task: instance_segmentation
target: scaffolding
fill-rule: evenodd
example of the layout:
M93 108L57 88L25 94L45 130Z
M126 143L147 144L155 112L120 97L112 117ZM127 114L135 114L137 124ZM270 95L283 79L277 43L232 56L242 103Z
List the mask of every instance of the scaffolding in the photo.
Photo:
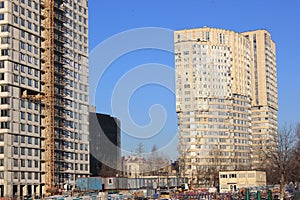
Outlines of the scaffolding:
M43 30L42 61L43 61L42 74L42 83L43 85L42 94L27 94L27 90L24 91L22 97L34 101L39 101L43 107L42 117L44 115L43 124L44 129L42 132L42 138L44 139L42 147L44 151L43 158L44 163L42 169L44 173L43 183L44 182L43 192L46 196L50 194L52 195L56 193L61 182L64 181L64 174L62 174L65 168L63 146L64 140L65 106L64 90L66 78L65 80L64 56L65 50L64 45L65 39L64 34L65 30L64 25L65 20L63 0L43 0L43 11L42 16L43 22L42 26Z
M43 100L45 117L44 122L44 136L45 140L43 149L45 150L44 157L44 168L45 174L44 178L45 184L45 193L53 193L53 189L55 188L54 175L54 104L55 100L54 91L54 57L55 59L54 50L55 41L54 34L55 36L54 29L55 24L54 13L54 8L55 0L45 0L44 3L44 37L44 51L43 55L44 65L44 73L43 77L44 85L44 96Z

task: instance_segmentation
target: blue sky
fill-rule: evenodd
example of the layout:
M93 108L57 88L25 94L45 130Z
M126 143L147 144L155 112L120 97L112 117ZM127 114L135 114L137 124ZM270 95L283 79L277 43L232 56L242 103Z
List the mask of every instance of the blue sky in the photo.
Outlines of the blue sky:
M298 59L300 55L300 11L300 1L296 0L281 1L277 0L253 0L249 1L235 0L187 0L183 1L175 0L130 0L124 1L118 0L89 0L89 46L91 51L95 48L114 35L136 28L151 27L157 27L175 30L202 27L204 26L227 29L239 32L257 29L266 29L271 33L272 39L277 43L277 69L279 100L279 125L286 123L295 123L300 121L300 106L299 102L300 94L299 82L300 66ZM138 137L141 133L137 133L132 136L125 133L122 136L122 147L129 152L135 151L138 143L143 143L145 151L150 151L154 144L162 149L174 140L176 141L164 150L173 157L176 153L176 145L177 117L175 111L175 97L171 88L165 88L157 84L148 84L137 89L132 95L128 103L131 116L134 122L142 126L148 125L151 121L148 112L152 105L160 104L164 109L164 113L153 116L158 117L166 115L165 124L155 136L146 138ZM140 65L152 63L158 63L173 68L174 62L172 53L164 50L147 48L130 52L120 56L111 63L101 78L95 97L97 112L113 114L111 106L113 91L119 80L131 70ZM168 37L165 43L172 43L172 38ZM127 104L120 99L119 105ZM156 78L154 74L149 74L150 78ZM171 78L167 77L170 82L175 81ZM107 51L114 51L114 48ZM97 59L101 60L100 55Z

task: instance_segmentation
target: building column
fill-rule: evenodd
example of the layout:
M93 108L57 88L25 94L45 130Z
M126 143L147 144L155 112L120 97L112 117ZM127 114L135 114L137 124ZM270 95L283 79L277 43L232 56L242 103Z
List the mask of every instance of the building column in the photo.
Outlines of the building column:
M16 184L17 190L17 196L19 199L22 198L22 194L23 196L22 191L23 186L18 184L17 186Z
M6 197L4 196L9 197L13 197L13 186L14 185L5 183L3 189L3 193L4 195L2 196Z
M35 195L37 198L41 198L40 197L41 193L40 195L41 186L40 185L36 185L35 188Z

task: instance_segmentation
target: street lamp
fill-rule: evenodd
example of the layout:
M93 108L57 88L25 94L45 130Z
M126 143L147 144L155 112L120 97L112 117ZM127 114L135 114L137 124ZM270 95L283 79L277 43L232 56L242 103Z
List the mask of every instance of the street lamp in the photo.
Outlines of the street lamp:
M118 180L119 175L117 173L116 175L116 188L118 193L119 191L119 178Z

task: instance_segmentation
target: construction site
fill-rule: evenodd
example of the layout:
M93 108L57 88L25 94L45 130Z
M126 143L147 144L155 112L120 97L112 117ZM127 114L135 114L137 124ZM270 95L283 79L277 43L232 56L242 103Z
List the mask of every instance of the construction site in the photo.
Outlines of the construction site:
M1 132L5 154L0 155L0 159L3 159L3 163L0 167L1 174L4 179L0 179L0 185L1 197L44 197L53 195L62 189L75 187L75 181L77 177L87 176L89 171L88 110L88 64L87 1L67 0L22 0L20 1L4 1L1 10L5 10L4 20L1 21L1 38L6 37L9 42L1 45L1 50L6 49L9 53L1 55L3 78L0 82L1 88L1 112L5 107L5 115L1 115Z

